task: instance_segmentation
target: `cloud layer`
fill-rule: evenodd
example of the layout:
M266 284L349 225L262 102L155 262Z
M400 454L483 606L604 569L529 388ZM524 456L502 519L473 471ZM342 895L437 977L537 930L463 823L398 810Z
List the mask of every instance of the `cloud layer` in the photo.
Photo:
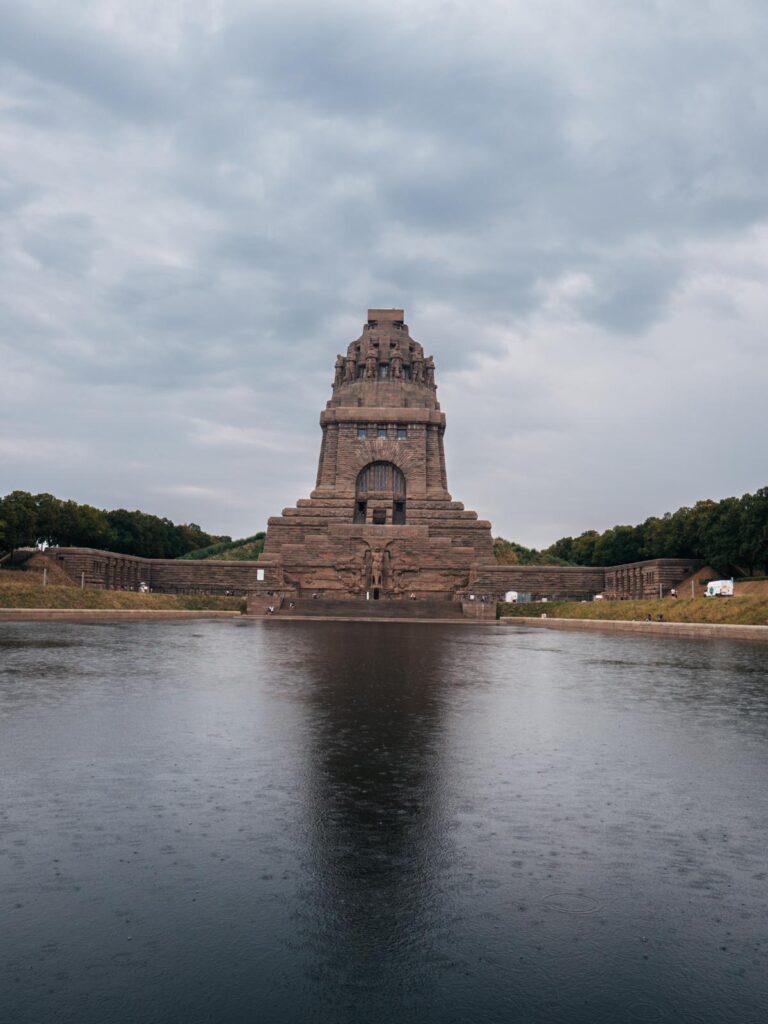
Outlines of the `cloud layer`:
M0 489L46 490L103 506L136 507L236 535L248 534L312 487L319 440L317 416L326 399L335 353L357 334L367 306L404 305L412 332L436 358L441 399L447 414L450 489L508 537L531 544L768 484L765 412L768 207L767 12L760 2L560 3L235 3L100 3L7 5L0 45L3 102L0 108Z

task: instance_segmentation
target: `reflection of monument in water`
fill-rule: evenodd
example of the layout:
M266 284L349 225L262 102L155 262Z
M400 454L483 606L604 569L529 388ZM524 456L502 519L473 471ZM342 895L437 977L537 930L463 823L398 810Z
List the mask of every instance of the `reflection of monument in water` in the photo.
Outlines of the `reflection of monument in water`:
M443 440L447 422L437 400L434 361L410 335L402 309L371 309L362 333L336 361L332 396L321 416L322 438L316 486L311 496L269 521L265 547L258 564L263 570L257 591L287 598L316 597L321 599L392 598L419 597L421 611L425 599L451 600L458 597L483 568L494 566L490 524L452 499L448 491Z
M307 850L316 883L302 912L308 925L332 919L337 926L327 946L323 969L349 975L364 964L368 987L378 976L377 960L391 964L400 952L407 952L444 910L439 890L442 861L448 840L445 816L444 776L448 722L458 686L450 671L451 627L431 626L427 635L417 625L324 623L300 638L300 649L307 668L301 699L309 726L305 743L308 820ZM351 987L351 996L362 995Z

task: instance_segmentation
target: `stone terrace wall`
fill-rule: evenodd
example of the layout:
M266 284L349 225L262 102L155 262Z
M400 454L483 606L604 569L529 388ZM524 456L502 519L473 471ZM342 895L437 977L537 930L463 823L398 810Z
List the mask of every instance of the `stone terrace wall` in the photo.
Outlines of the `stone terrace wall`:
M604 590L606 569L587 567L569 567L538 565L498 565L479 569L470 584L470 591L478 595L486 595L493 600L502 599L507 590L533 594L533 598L540 597L554 598L561 597L589 597Z
M50 548L46 554L76 583L84 582L85 586L112 589L137 589L142 581L155 592L231 594L294 592L296 587L285 585L282 565L265 555L258 561L148 559L89 548ZM615 597L657 597L660 582L664 594L700 564L682 559L659 559L642 563L603 568L532 565L489 565L475 562L467 592L497 600L510 590L551 598L583 598L602 592ZM441 568L450 575L474 555L473 549L457 547L446 537L434 537L428 542L421 540L419 560L404 545L402 559L392 565L403 570L422 562L426 575ZM371 528L348 526L329 530L329 537L343 542L338 551L350 558L353 535L365 536ZM315 550L304 569L318 572L334 562L323 551L328 539L317 537L308 547ZM425 528L405 528L391 530L391 540L401 533L404 541L413 535L418 541ZM402 582L406 590L431 591L431 586L423 588L416 585L416 573L412 582ZM312 582L324 589L319 579ZM478 525L468 519L467 525ZM334 566L333 577L339 576ZM450 580L444 584L450 590Z
M683 579L701 567L701 562L693 559L670 559L650 560L605 568L605 592L607 597L622 599L649 599L658 598L660 593L666 594Z
M267 578L273 574L267 566L257 566L256 561L148 559L89 548L53 548L48 550L48 557L61 567L74 582L97 588L138 590L140 583L146 583L154 592L179 593L245 594L257 588L260 572Z

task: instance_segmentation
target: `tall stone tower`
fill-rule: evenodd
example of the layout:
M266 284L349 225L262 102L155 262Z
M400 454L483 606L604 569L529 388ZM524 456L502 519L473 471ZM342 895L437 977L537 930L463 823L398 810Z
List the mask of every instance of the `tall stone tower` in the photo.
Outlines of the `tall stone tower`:
M269 520L264 552L259 560L261 591L283 598L400 599L412 597L448 600L458 598L481 568L494 564L490 524L452 500L448 491L443 440L447 421L437 402L434 359L411 337L401 309L370 309L361 335L336 360L332 395L320 417L322 436L316 486L310 497Z

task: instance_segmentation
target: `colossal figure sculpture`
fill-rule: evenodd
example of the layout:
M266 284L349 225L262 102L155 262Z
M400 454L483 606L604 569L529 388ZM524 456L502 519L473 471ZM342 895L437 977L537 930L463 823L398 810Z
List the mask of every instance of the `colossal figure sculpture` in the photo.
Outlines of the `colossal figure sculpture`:
M402 309L370 309L362 333L336 361L332 396L320 418L322 437L316 485L310 497L269 520L264 550L258 562L263 577L257 590L286 597L317 597L391 599L415 596L450 600L463 592L478 573L494 565L490 525L452 499L448 491L443 443L446 421L436 397L433 360L410 335Z

